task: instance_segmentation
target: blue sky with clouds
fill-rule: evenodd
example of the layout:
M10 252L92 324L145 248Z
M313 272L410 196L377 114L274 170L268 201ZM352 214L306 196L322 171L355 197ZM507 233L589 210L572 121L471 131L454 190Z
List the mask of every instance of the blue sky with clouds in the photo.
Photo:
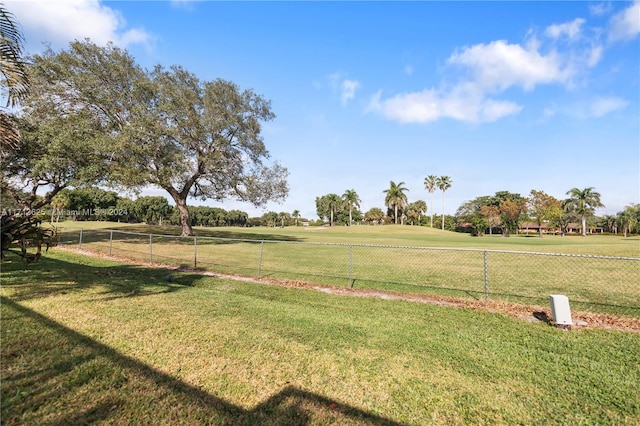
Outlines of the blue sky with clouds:
M430 200L422 182L427 175L449 175L454 183L446 194L446 212L451 214L466 200L504 190L527 195L531 189L542 190L561 199L570 188L596 187L606 207L598 212L613 214L631 203L640 203L640 2L188 2L50 0L4 2L23 27L30 53L42 51L44 41L57 50L67 47L70 40L88 37L99 43L113 42L128 49L142 66L179 64L206 80L224 77L271 100L277 119L264 125L265 142L273 158L289 169L290 195L284 204L271 204L262 210L231 200L220 205L227 209L238 208L257 216L268 210L287 211L300 210L305 217L315 218L315 196L355 189L362 199L361 208L384 207L384 193L391 180L406 183L409 201ZM441 213L441 196L438 191L429 212ZM165 195L160 189L147 192Z

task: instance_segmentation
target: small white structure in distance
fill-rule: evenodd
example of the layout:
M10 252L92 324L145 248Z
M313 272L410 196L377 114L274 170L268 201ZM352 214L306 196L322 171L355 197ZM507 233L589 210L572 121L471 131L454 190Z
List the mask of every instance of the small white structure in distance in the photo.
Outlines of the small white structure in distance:
M552 319L556 324L561 325L566 325L568 326L573 325L568 297L564 295L549 295L550 300L552 315Z

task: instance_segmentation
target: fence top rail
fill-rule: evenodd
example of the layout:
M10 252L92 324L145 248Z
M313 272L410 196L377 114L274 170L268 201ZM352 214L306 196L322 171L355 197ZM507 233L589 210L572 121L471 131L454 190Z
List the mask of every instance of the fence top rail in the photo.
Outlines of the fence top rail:
M320 242L247 239L218 237L202 236L185 236L161 234L131 232L112 229L93 229L73 228L70 227L62 229L75 229L85 231L94 231L108 233L110 232L122 234L149 237L149 236L181 239L214 240L239 242L256 243L291 244L326 246L361 247L391 249L407 249L431 251L452 251L467 252L490 253L503 253L508 254L579 258L640 261L639 257L628 257L597 255L583 254L556 253L525 251L470 248L448 247L403 246L397 245L383 245L356 243Z

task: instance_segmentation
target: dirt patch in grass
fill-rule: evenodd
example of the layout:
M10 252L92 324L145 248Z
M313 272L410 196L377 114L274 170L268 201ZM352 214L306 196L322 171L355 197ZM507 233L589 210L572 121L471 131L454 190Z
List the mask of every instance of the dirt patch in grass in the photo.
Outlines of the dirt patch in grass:
M203 276L209 276L262 284L275 285L284 287L309 289L326 293L354 297L366 297L390 300L399 300L469 309L482 312L499 313L514 318L530 322L543 321L553 326L551 309L547 307L519 304L511 302L496 300L483 301L459 298L448 296L424 294L413 294L386 290L360 289L354 289L302 281L251 277L247 276L223 274L199 269L184 268L153 262L146 262L129 258L109 255L83 250L60 247L56 249L133 264L156 268L199 274ZM575 325L568 329L578 330L585 328L595 328L635 332L640 333L640 318L617 316L609 314L578 311L572 311L572 319Z

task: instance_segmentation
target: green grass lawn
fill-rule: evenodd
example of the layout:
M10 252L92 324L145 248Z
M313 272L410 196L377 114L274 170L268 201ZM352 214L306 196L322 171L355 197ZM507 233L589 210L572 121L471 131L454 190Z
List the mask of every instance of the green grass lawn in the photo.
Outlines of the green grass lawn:
M194 231L197 236L227 238L313 242L320 242L406 246L471 248L480 249L530 251L550 253L579 254L632 257L640 257L640 236L633 236L625 238L621 235L561 236L546 235L542 238L531 235L513 235L508 238L497 236L473 237L469 235L425 227L396 225L374 226L361 225L349 227L342 226L314 228L292 227L279 228L261 227L248 228L236 227L194 227ZM179 235L181 230L180 226L152 226L141 224L128 224L112 222L77 222L68 221L55 224L61 228L108 229L118 229L132 232L174 235Z
M1 391L3 424L39 424L50 425L101 422L112 424L241 424L252 425L323 424L640 424L640 334L592 329L568 332L540 323L529 323L494 314L406 302L345 297L312 291L206 277L188 273L175 273L171 283L165 282L166 271L128 265L55 250L25 271L23 263L12 261L2 263Z
M82 248L132 259L190 267L195 266L222 273L265 277L362 288L484 299L487 288L490 298L528 304L547 305L549 294L566 294L579 310L640 317L640 287L637 283L640 272L640 261L604 259L589 257L545 256L522 253L528 252L583 255L640 257L640 239L597 235L578 237L547 236L543 238L519 236L474 238L468 235L422 227L404 226L363 226L323 228L195 228L197 238L178 238L179 228L175 226L160 227L93 222L72 224L78 226L89 225L83 231ZM79 247L80 231L64 223L62 228L64 245ZM113 240L110 244L110 232L99 227L140 234L113 233ZM153 233L151 249L149 233ZM508 250L512 253L503 253L496 250Z

